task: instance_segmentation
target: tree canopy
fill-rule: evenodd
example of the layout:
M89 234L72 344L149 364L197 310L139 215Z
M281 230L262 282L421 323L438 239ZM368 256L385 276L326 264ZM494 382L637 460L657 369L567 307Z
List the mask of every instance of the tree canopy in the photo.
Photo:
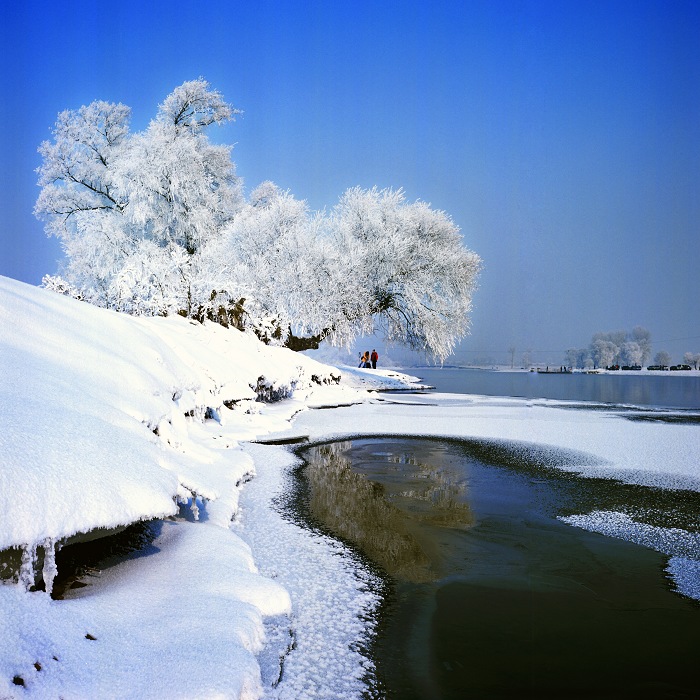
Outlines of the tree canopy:
M573 367L606 367L614 364L634 366L640 366L646 363L651 353L651 334L647 329L641 326L636 326L630 331L599 332L594 334L588 348L569 349L566 354L566 364Z
M58 276L45 276L45 286L104 307L135 314L180 314L201 320L208 318L254 332L264 341L303 350L324 341L349 346L357 336L381 331L386 338L444 359L469 329L471 303L481 265L480 257L464 247L459 229L449 216L421 201L407 202L403 190L350 188L329 211L311 212L306 203L268 181L261 184L246 199L231 156L232 147L211 144L207 130L234 118L238 112L201 78L179 86L163 101L150 125L140 133L129 132L130 108L101 101L59 114L51 140L40 144L39 194L34 213L46 222L46 232L60 239L67 258Z

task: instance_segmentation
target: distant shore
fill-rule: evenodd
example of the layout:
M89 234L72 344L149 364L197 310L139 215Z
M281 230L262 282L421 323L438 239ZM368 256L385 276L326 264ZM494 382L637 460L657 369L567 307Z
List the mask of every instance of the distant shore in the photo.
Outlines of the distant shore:
M513 367L506 365L450 365L446 364L441 366L437 365L424 365L408 367L394 368L400 371L409 372L428 369L433 370L445 369L456 370L490 371L514 373L536 373L538 369L544 370L548 367L556 369L559 365L534 365L528 368L522 367ZM695 369L687 370L649 370L645 368L638 370L611 370L600 368L585 369L573 368L571 374L586 374L590 373L599 374L642 376L679 376L683 377L694 376L700 376L700 370Z

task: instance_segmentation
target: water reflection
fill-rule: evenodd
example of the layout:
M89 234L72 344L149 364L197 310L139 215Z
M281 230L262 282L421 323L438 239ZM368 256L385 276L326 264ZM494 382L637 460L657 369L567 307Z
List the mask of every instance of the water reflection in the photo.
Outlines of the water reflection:
M354 446L350 441L310 448L305 454L306 466L305 473L310 489L310 510L313 517L327 525L332 531L356 545L393 577L416 583L432 581L441 575L439 563L426 550L427 542L420 530L427 527L465 528L474 524L474 516L467 502L467 484L462 473L443 464L430 464L405 453L373 453L364 473L356 462L354 471L347 453ZM371 465L381 465L383 479L373 479Z

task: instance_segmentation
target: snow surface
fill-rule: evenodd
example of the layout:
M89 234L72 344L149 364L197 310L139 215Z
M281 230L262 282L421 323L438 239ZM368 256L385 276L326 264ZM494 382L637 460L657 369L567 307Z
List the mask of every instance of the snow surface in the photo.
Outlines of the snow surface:
M372 678L372 664L363 653L379 598L378 583L343 546L322 535L299 528L281 514L276 502L295 457L284 447L252 442L302 436L316 441L363 435L422 435L496 439L577 451L576 462L565 467L581 473L670 488L700 489L700 431L697 426L628 421L611 411L581 409L559 402L442 394L376 394L379 388L405 389L417 380L391 371L329 367L301 354L264 346L249 336L211 324L199 325L180 318L132 318L0 277L0 424L0 551L12 547L25 553L20 579L0 586L0 698L359 698ZM39 552L47 551L42 575L50 589L55 571L50 553L70 537L161 517L152 546L91 578L89 585L56 602L43 592L28 592ZM699 598L700 546L696 533L649 528L618 514L573 515L570 523L654 547L670 556L668 570L680 592ZM256 402L257 392L285 399L272 403Z

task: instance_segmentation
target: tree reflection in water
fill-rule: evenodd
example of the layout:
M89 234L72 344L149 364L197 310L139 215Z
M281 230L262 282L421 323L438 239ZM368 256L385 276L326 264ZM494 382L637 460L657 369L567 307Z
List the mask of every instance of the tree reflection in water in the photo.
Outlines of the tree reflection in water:
M310 490L310 510L313 517L322 522L336 534L354 544L393 577L415 583L434 581L440 577L435 557L427 550L429 543L420 531L431 526L443 528L465 528L474 524L474 517L467 502L467 487L464 475L446 465L433 466L406 454L382 453L384 478L381 483L353 470L347 454L354 444L347 441L309 448L303 455L307 464L304 471ZM392 471L400 478L391 480ZM375 462L378 456L375 452L372 457Z

